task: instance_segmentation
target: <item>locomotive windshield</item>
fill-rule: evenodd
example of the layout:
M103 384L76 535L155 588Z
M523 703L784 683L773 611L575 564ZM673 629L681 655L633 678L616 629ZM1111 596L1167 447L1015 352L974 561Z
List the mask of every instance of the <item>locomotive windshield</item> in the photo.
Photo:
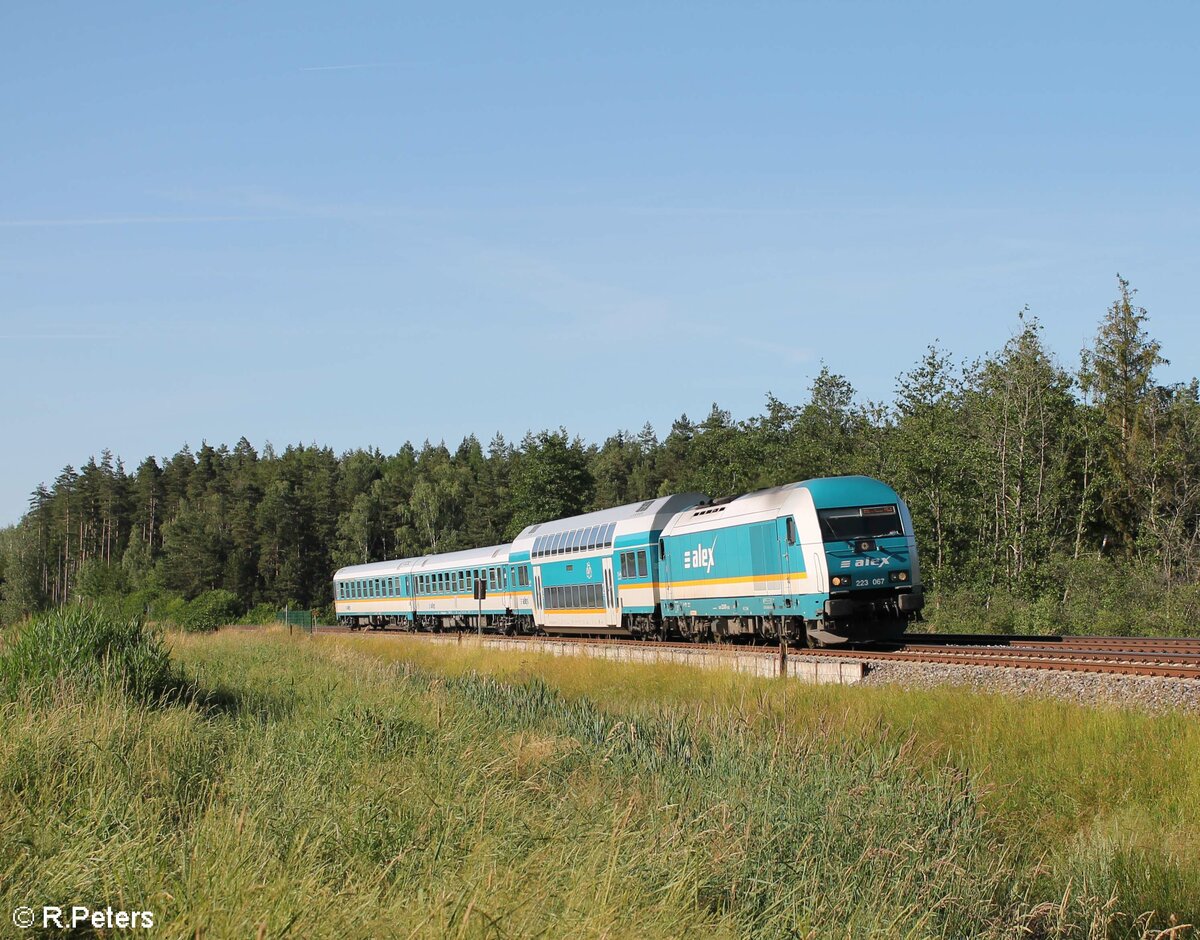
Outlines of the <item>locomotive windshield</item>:
M878 506L841 508L817 510L824 541L851 541L864 538L883 538L904 535L900 516L895 504Z

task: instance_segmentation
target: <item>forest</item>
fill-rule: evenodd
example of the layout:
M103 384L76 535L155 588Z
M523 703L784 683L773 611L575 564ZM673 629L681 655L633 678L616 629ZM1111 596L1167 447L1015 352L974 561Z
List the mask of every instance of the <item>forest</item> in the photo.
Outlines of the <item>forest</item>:
M146 457L132 470L107 450L34 489L24 518L0 533L0 622L11 623L38 609L107 598L154 616L205 603L225 618L267 613L286 604L329 610L332 573L341 565L491 544L507 540L531 523L690 489L716 498L812 477L863 472L890 482L911 505L931 601L927 616L934 629L1015 632L1196 633L1200 605L1200 388L1197 381L1162 385L1155 376L1166 360L1128 281L1118 278L1115 300L1099 317L1093 342L1068 366L1046 347L1037 318L1022 310L1011 339L999 351L965 362L935 343L897 382L891 403L860 401L850 379L822 367L805 401L791 404L768 394L761 414L739 420L716 405L699 421L681 415L661 437L648 423L638 432L618 431L599 444L585 442L564 427L530 432L519 442L470 436L457 444L406 444L392 455L370 447L340 454L314 443L256 449L245 437L232 445L184 447L169 458Z

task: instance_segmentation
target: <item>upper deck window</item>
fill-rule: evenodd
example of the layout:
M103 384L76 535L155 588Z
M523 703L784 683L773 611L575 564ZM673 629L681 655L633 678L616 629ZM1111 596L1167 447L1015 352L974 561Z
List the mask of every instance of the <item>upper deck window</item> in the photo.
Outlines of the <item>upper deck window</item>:
M823 509L817 511L823 537L826 542L837 541L851 541L863 538L885 538L905 535L896 504L878 506Z

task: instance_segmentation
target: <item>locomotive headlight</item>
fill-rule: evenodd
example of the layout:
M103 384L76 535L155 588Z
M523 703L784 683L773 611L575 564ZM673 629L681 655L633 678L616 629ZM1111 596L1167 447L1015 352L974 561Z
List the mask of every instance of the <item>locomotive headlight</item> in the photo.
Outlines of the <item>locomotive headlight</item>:
M852 579L850 576L840 575L831 577L831 585L834 587L850 587L852 584Z
M889 572L889 580L894 583L906 583L909 579L909 573L906 571Z

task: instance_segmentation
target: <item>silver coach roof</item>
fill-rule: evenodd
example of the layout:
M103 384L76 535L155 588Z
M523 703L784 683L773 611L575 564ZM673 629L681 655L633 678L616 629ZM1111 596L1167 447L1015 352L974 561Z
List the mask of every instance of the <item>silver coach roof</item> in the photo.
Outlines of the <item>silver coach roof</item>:
M482 565L506 561L511 545L505 544L448 553L430 555L343 567L335 573L334 580L409 573L424 570Z
M343 567L336 572L334 576L335 580L370 576L382 574L395 574L405 566L405 560L387 560L378 562Z
M661 528L675 514L704 500L704 495L696 493L686 493L650 499L617 507L550 521L526 527L514 541L511 547L513 551L529 550L537 538L558 533L617 522L616 534L621 535Z

